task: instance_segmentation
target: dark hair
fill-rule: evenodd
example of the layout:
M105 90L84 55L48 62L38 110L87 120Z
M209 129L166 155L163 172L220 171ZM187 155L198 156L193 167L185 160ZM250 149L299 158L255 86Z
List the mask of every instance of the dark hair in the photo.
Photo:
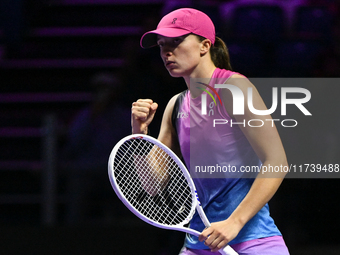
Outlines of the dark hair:
M232 69L230 62L230 58L228 49L226 45L222 39L218 37L215 37L215 42L210 49L210 52L211 58L216 67L223 69L229 70L233 70ZM197 36L201 42L202 41L206 39L206 38L203 37L198 35Z

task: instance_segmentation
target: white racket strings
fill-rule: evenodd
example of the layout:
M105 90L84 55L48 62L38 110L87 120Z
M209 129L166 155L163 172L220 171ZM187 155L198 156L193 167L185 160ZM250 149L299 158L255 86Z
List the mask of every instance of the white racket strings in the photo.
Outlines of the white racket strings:
M193 205L191 191L188 183L180 168L174 160L163 150L151 142L136 138L127 141L120 146L113 163L113 174L122 193L132 206L146 217L158 223L169 225L177 225L184 221L188 218Z

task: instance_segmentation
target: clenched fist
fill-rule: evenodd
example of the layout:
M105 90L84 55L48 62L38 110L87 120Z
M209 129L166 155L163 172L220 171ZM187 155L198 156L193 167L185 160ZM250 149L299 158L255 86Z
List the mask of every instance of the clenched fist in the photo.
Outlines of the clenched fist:
M156 111L158 107L158 104L154 102L150 99L140 99L138 100L132 104L131 118L132 132L134 134L147 134L149 125L152 121L154 117Z

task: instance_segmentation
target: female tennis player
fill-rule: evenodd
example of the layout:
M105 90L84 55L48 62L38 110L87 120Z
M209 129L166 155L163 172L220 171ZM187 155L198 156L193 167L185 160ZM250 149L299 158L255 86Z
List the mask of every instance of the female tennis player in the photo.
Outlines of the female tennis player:
M234 114L233 94L229 88L214 89L214 84L228 84L247 95L248 88L252 88L253 107L258 110L266 110L266 106L252 83L244 76L231 70L228 51L223 41L215 35L214 25L208 16L202 12L191 8L183 8L174 11L163 17L155 30L145 33L141 39L141 47L146 48L158 45L163 63L172 77L183 77L188 87L188 91L175 95L169 102L164 113L158 139L184 159L185 163L193 175L197 168L203 172L202 166L226 167L239 170L251 167L257 167L263 171L254 178L245 178L241 175L226 171L215 176L213 175L194 178L202 206L212 224L206 229L196 214L191 221L190 227L202 232L199 238L190 235L186 236L184 246L180 253L184 255L195 254L213 254L228 243L240 254L276 254L285 255L289 253L281 234L270 215L267 203L278 189L284 177L284 173L268 177L264 170L276 166L287 167L286 156L278 133L269 115L255 115L244 103L244 115ZM132 104L132 132L146 134L158 107L152 99L140 99ZM193 82L196 78L208 79L208 82ZM203 113L203 103L207 106L209 113ZM203 102L202 94L208 92L213 96L206 96ZM258 121L261 125L250 125L254 120ZM220 97L222 104L216 103Z

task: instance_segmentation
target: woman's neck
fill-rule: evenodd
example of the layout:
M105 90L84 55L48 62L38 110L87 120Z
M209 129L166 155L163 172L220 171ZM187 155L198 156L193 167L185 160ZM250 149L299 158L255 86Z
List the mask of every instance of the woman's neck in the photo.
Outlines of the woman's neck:
M205 87L202 85L197 84L194 86L190 86L190 80L193 79L201 79L206 81L210 80L216 68L216 66L210 61L209 61L207 63L196 67L195 69L190 75L183 77L186 83L188 88L190 91L192 97L194 98L198 96L202 93L202 90L195 87Z

